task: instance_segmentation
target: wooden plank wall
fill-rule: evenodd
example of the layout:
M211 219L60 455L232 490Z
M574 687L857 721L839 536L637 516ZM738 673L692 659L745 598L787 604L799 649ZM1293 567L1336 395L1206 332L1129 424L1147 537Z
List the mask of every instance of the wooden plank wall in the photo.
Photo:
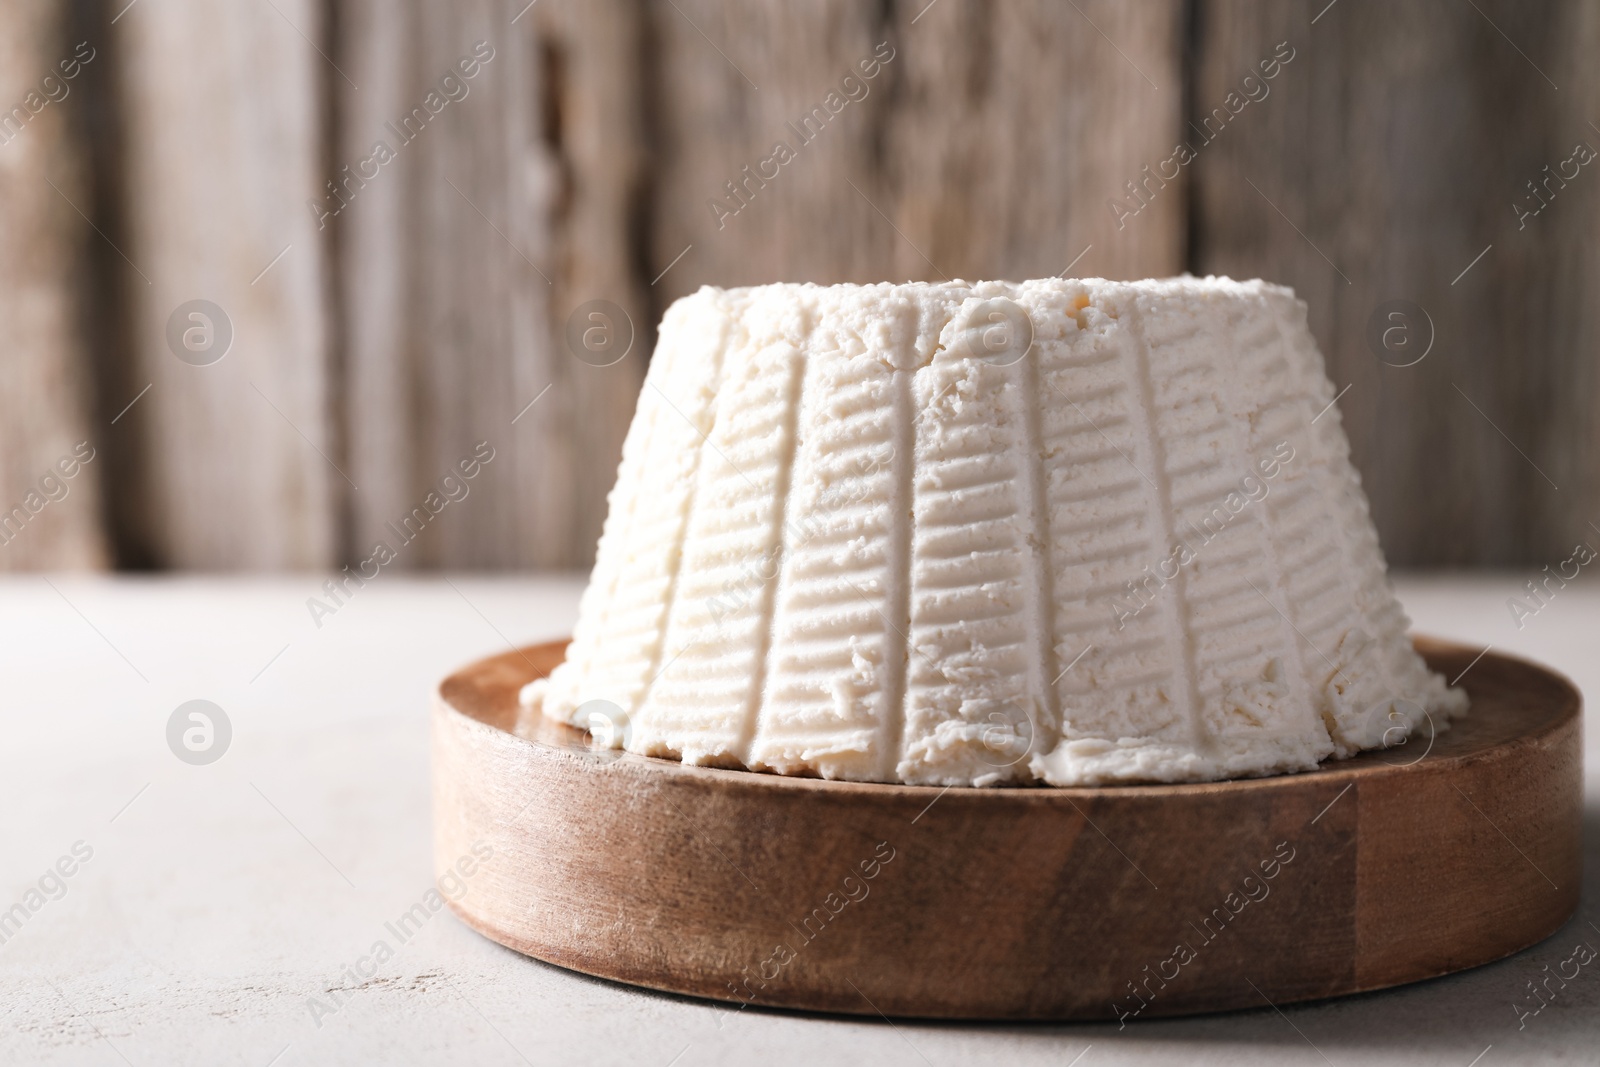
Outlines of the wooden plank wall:
M1347 387L1339 405L1390 562L1442 566L1560 562L1580 539L1600 537L1591 526L1597 493L1595 320L1588 307L1600 264L1594 245L1600 182L1588 166L1536 216L1520 221L1513 204L1537 205L1526 185L1569 157L1580 140L1600 151L1600 132L1592 124L1597 76L1587 54L1600 38L1600 14L1590 4L1539 7L1487 0L1273 5L1233 0L1197 5L1193 113L1207 113L1281 40L1297 51L1261 104L1253 104L1195 160L1194 270L1265 276L1294 286L1308 305L1335 386ZM1376 306L1400 298L1422 306L1434 325L1434 349L1415 366L1391 366L1376 358L1364 334Z
M358 0L342 6L341 65L362 91L341 90L340 167L370 156L380 140L399 154L351 199L336 221L347 361L344 418L349 431L352 515L345 551L363 559L386 534L483 441L495 456L439 516L437 530L400 553L399 566L504 567L569 566L586 562L605 514L605 500L643 373L650 309L632 236L641 196L643 146L638 75L640 23L631 3L510 5L488 0L454 5ZM630 355L612 366L594 367L575 358L564 341L571 310L596 299L618 307L640 335ZM427 106L430 91L439 114L406 128L401 118Z
M0 321L4 350L0 358L0 570L102 567L107 557L98 490L105 461L97 452L81 470L73 454L78 443L92 440L86 375L80 361L72 273L90 228L75 204L87 203L83 155L68 136L67 108L79 105L84 71L52 0L15 0L0 6L0 144ZM68 480L55 466L65 460L75 475Z
M664 264L693 246L661 283L670 297L706 284L1047 276L1058 273L1092 244L1074 270L1117 277L1170 274L1182 268L1183 198L1161 198L1141 227L1119 235L1103 200L1171 143L1181 123L1181 4L1013 0L999 20L972 3L906 4L728 5L709 0L647 6L662 92L656 95L651 262ZM750 181L743 168L759 169L779 141L796 153L770 182ZM1097 34L1095 25L1119 42L1121 53Z
M146 284L132 307L133 366L151 390L124 418L143 461L143 533L158 565L217 570L233 568L320 568L332 564L338 482L334 424L329 418L328 254L304 205L321 184L321 59L307 43L321 32L321 12L314 0L273 0L272 4L218 4L205 0L165 0L128 9L115 28L122 57L121 104L127 131L124 180L129 211L126 257ZM220 361L199 367L179 360L172 350L169 325L175 312L194 299L210 301L231 321L232 344ZM183 330L203 325L182 312ZM220 345L224 324L211 324Z
M1594 332L1583 303L1597 273L1592 167L1556 187L1538 214L1518 220L1529 182L1600 138L1588 109L1600 15L1580 4L1535 15L1507 1L1071 0L818 0L804 5L687 0L280 0L240 3L27 0L0 13L0 89L17 98L85 33L101 56L76 95L49 106L0 157L0 301L17 355L0 368L0 494L18 500L67 442L89 434L106 459L0 556L0 567L328 568L367 559L382 540L396 568L582 566L588 562L655 326L667 303L703 284L1076 274L1127 277L1214 271L1286 281L1307 299L1390 560L1408 564L1539 564L1564 559L1588 527L1600 489ZM233 349L211 367L180 363L165 339L173 309L196 297L221 305L234 327ZM1375 308L1389 300L1414 301L1433 324L1433 349L1411 368L1382 363L1366 338ZM634 341L628 356L606 367L569 350L568 321L597 301ZM482 443L494 457L434 516L428 505L462 488L441 482ZM430 521L421 537L395 534L420 506ZM1164 171L1181 142L1194 157Z

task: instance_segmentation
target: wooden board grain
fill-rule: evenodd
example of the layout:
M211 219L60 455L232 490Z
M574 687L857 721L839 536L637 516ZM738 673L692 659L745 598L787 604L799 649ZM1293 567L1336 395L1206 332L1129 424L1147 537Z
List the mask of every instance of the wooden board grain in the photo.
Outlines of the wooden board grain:
M710 769L590 749L576 730L546 723L534 741L510 734L519 686L560 662L564 644L538 645L478 662L442 682L434 716L435 857L442 870L486 847L497 857L455 909L474 928L520 951L591 975L734 1003L888 1016L1123 1020L1314 999L1410 982L1496 960L1549 936L1577 907L1580 872L1581 783L1578 692L1561 676L1520 659L1439 641L1417 641L1432 668L1462 678L1474 708L1447 730L1300 775L1192 785L1087 789L967 789L843 783Z

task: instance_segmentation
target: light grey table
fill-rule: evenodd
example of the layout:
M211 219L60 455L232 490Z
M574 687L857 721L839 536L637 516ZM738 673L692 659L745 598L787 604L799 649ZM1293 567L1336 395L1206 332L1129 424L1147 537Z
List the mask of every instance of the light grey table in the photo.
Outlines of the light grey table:
M22 902L27 916L0 943L0 1063L243 1065L587 1062L681 1067L717 1063L1079 1064L1418 1064L1595 1063L1600 1050L1600 960L1584 968L1543 1011L1520 1024L1513 1005L1581 940L1600 947L1592 887L1577 918L1554 938L1510 960L1418 986L1308 1006L1128 1025L932 1025L728 1009L597 981L523 958L476 935L442 910L401 943L387 926L421 900L431 884L427 718L431 686L456 665L506 647L566 633L581 584L573 578L411 580L385 575L315 624L306 601L321 594L320 580L18 578L0 582L0 821L0 912ZM1600 692L1600 589L1580 579L1517 629L1506 603L1529 575L1400 581L1401 593L1420 630L1529 655L1568 672L1590 696ZM186 765L168 748L167 727L175 708L197 698L222 707L233 729L226 755L210 765ZM1600 876L1600 752L1588 731L1587 885ZM395 950L382 964L368 955L380 940ZM343 976L365 956L367 975Z

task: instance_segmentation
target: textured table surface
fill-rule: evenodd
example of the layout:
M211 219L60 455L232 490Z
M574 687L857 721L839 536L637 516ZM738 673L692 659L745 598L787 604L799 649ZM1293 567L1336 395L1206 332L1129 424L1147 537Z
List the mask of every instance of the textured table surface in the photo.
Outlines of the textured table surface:
M638 991L565 972L501 949L440 910L400 940L389 927L431 888L427 722L431 686L454 666L507 647L568 632L581 582L570 578L411 580L389 575L314 620L306 601L324 594L311 577L266 580L21 578L0 581L0 717L0 912L25 917L0 929L0 1063L243 1065L586 1062L685 1067L711 1063L1081 1064L1415 1064L1592 1063L1600 1040L1600 958L1584 966L1534 1015L1526 984L1564 967L1580 942L1600 948L1595 886L1600 870L1600 738L1588 731L1584 902L1577 917L1552 939L1504 962L1413 987L1305 1006L1116 1025L935 1025L745 1011ZM1570 674L1591 702L1600 691L1600 588L1579 580L1518 626L1507 605L1529 574L1401 580L1398 586L1418 629L1535 658ZM168 722L179 705L200 698L223 708L233 733L223 758L202 766L181 761L168 746Z

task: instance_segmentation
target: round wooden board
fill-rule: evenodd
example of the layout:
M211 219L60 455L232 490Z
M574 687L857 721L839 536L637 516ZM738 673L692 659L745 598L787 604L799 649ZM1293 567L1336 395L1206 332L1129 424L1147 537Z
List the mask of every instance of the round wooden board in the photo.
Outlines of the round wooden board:
M565 643L544 644L479 661L442 682L433 718L436 861L463 874L456 913L484 935L528 955L597 977L734 1003L868 1015L950 1018L1115 1020L1279 1004L1381 988L1469 968L1506 956L1550 936L1575 910L1579 896L1581 795L1580 696L1564 677L1524 661L1424 637L1416 644L1434 670L1461 681L1473 699L1470 714L1433 736L1298 775L1194 785L984 789L858 784L683 766L675 762L590 750L582 732L547 722L537 742L510 734L520 686L559 663Z

